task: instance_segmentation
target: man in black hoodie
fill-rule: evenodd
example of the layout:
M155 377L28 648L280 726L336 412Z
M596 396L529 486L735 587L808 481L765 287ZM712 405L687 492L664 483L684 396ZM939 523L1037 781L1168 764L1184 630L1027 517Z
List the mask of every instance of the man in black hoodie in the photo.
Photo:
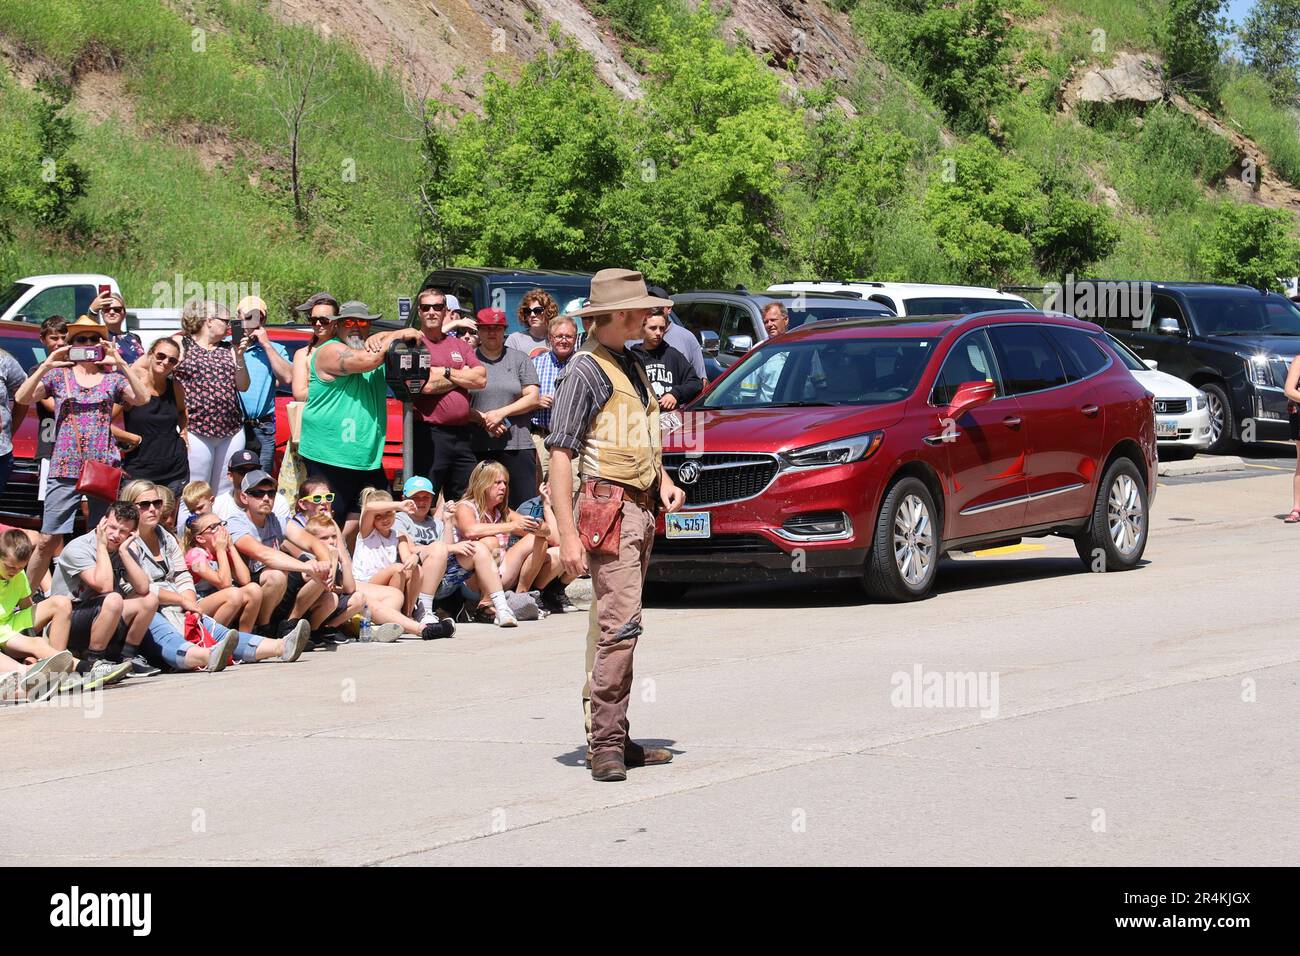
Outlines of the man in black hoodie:
M660 309L652 314L644 322L642 343L630 347L633 353L645 368L647 376L657 395L661 410L668 411L685 404L701 392L703 385L701 378L684 355L664 341L669 319Z

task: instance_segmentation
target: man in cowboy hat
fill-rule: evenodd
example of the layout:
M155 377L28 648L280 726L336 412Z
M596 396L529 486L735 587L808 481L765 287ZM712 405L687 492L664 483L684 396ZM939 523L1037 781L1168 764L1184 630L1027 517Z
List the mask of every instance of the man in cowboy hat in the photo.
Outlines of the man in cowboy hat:
M365 303L356 300L345 302L330 323L325 341L316 350L309 365L309 398L303 411L299 451L308 474L326 477L334 494L333 515L349 538L359 515L359 495L366 486L385 488L389 482L381 465L387 425L387 384L383 367L385 352L398 333L389 332L371 336L371 324L381 316L370 313Z
M679 509L685 497L662 467L658 401L641 365L625 344L637 336L653 308L671 305L671 301L649 295L640 272L606 268L593 277L589 304L575 314L592 319L590 348L578 353L559 382L552 407L551 428L545 444L550 453L550 497L555 511L564 570L575 577L590 568L599 626L599 642L588 652L590 713L588 753L593 780L625 781L627 767L670 762L672 755L667 749L642 747L629 739L627 714L633 673L633 653L641 631L641 591L654 537L656 511L661 507L670 512ZM571 460L577 456L582 481L575 523L571 500Z

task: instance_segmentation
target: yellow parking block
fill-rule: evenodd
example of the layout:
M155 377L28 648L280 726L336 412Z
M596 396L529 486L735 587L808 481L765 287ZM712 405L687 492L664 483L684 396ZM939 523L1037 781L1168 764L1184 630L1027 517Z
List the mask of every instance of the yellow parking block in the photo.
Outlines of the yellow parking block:
M1042 544L1032 543L1022 543L1018 544L970 552L977 557L989 557L1045 550L1046 546Z
M1244 462L1248 467L1289 472L1295 471L1293 468L1278 466L1259 464L1248 462Z

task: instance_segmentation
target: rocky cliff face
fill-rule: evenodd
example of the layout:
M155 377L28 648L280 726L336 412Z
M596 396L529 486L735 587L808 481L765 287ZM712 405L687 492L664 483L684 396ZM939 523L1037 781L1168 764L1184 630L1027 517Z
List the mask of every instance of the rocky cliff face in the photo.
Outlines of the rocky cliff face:
M465 109L477 111L483 76L492 64L499 70L512 71L539 52L555 47L552 34L569 38L594 57L598 74L611 88L632 99L640 94L640 79L624 58L620 44L610 29L577 0L278 0L273 9L285 20L314 26L325 34L349 41L375 66L397 71L413 91L430 93ZM732 0L724 31L770 59L788 87L816 85L829 78L845 78L867 57L845 17L822 0Z

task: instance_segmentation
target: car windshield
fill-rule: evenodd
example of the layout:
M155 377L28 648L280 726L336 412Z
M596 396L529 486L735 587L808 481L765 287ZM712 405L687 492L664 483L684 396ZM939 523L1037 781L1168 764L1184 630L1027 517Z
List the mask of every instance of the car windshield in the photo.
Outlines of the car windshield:
M1279 294L1262 295L1251 292L1244 292L1238 295L1204 295L1188 294L1187 298L1201 332L1207 335L1261 335L1300 336L1300 309Z
M884 338L867 339L822 338L792 342L776 341L759 349L732 368L702 403L703 408L793 407L807 405L876 405L901 400L912 392L933 349L934 339Z
M1150 370L1139 357L1115 337L1106 333L1104 337L1109 346L1118 356L1122 364L1131 371L1146 371Z
M0 347L13 356L24 370L29 371L45 360L47 353L39 338L35 336L6 335L0 335Z
M1009 310L1033 310L1033 306L1023 300L982 298L959 296L940 296L936 297L913 298L905 300L907 315L963 315L986 311Z
M5 313L28 291L33 287L29 284L14 282L4 292L0 293L0 316Z

